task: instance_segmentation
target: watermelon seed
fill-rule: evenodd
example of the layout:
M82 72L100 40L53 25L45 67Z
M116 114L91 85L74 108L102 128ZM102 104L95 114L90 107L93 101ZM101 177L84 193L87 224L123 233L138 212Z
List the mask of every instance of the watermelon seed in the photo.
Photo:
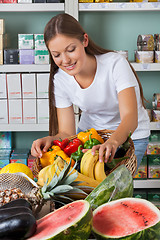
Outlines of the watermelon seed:
M129 208L133 210L133 211L133 213L136 213L137 215L142 216L143 220L145 226L148 226L148 222L145 217L142 213L138 213L140 212L134 210L133 209L133 208L128 206L128 205L123 203L122 201L121 204L125 207L129 207Z

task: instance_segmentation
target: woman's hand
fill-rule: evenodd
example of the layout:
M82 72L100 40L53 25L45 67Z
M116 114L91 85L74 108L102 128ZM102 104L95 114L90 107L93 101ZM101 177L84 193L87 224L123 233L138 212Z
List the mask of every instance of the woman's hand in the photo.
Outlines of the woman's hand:
M48 137L41 138L34 141L31 148L31 154L32 156L41 158L42 156L42 150L43 152L47 152L47 151L52 144L53 138L52 136L46 136Z
M105 163L109 161L110 163L113 160L114 156L119 145L117 141L110 139L107 140L107 141L102 144L96 145L92 147L92 154L94 155L96 150L99 150L99 161L102 162L104 161Z

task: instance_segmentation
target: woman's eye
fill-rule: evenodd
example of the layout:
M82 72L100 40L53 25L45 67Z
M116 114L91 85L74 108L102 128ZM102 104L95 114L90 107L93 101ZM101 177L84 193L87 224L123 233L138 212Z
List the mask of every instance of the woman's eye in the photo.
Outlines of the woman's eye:
M56 55L53 55L54 58L56 58L60 56L60 54Z
M68 52L73 52L75 50L75 46L74 48L68 50Z

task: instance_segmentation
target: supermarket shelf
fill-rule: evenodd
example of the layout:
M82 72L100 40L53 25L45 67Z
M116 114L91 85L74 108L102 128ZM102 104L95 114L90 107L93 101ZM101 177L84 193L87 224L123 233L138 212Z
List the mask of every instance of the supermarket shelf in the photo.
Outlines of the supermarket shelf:
M160 63L139 63L131 62L131 65L134 67L135 71L160 71Z
M79 3L79 11L160 11L160 2L149 2L151 3L143 2L136 2L132 3L121 2L117 3Z
M64 3L32 3L31 4L19 3L12 4L4 3L5 4L0 4L0 12L47 12L60 11L64 11Z
M144 189L149 188L147 189L151 188L149 189L156 188L160 188L160 179L149 179L145 180L134 180L134 188L140 188Z
M150 122L150 130L160 130L160 122Z
M0 72L33 72L49 72L50 70L50 66L49 64L43 65L44 64L40 65L34 64L29 65L25 64L18 64L14 65L14 64L7 65L3 64L5 65L0 65ZM160 63L139 63L131 62L131 65L134 67L135 71L160 71Z
M7 65L3 64L5 65L0 65L0 72L5 72L3 73L9 72L13 73L14 72L19 72L17 73L24 72L49 72L50 70L50 65L48 64L44 65L43 63L43 65L31 64L30 65L24 64L18 64L14 65L14 64Z
M18 132L24 132L29 131L33 132L36 131L34 132L39 131L49 131L49 124L0 124L0 131L3 132L7 131Z

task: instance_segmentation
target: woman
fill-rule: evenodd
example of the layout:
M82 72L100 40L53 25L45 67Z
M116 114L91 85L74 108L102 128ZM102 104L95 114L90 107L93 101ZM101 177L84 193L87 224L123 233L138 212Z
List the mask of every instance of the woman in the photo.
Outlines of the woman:
M98 148L99 152L99 161L103 161L104 150L105 156L104 161L112 160L117 149L127 138L131 131L135 146L135 153L137 157L139 165L146 149L150 132L149 127L149 118L147 112L144 107L144 102L143 91L139 80L134 70L125 58L119 54L102 48L98 46L92 41L76 19L67 14L59 14L51 19L46 26L44 32L44 36L45 42L50 54L51 62L49 90L50 108L50 136L44 137L33 142L31 150L31 154L36 157L42 157L42 152L46 152L51 145L54 139L63 138L76 134L74 113L73 104L78 106L82 112L78 131L83 131L90 128L101 129L110 129L115 131L109 139L103 144L92 147L93 155Z

